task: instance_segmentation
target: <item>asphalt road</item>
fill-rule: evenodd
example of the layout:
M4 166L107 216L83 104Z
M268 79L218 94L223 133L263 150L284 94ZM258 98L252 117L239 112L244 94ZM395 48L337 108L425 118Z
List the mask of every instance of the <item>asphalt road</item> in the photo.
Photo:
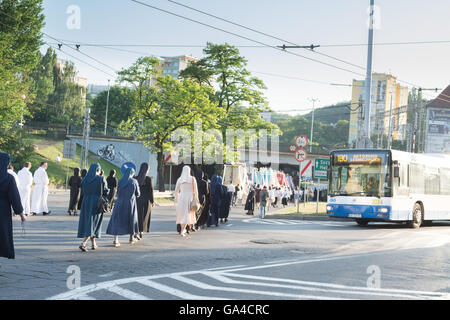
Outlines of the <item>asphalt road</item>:
M151 232L135 245L129 245L127 236L120 237L121 247L112 247L112 236L104 235L98 242L99 247L96 251L82 252L77 248L81 240L76 238L78 219L65 213L69 195L63 191L49 196L51 215L30 217L26 223L24 234L18 218L14 219L15 260L0 259L0 300L15 299L160 299L258 299L450 299L450 223L444 222L414 230L398 224L378 223L359 228L354 222L275 219L261 219L245 215L242 207L233 208L227 223L193 233L189 238L180 237L176 232L174 207L155 207L152 214ZM103 232L107 226L109 216L104 217Z

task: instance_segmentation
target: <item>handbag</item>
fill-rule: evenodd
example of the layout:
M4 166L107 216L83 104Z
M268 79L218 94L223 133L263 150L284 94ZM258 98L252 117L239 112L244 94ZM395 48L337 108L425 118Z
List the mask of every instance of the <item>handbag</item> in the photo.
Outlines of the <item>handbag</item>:
M192 211L197 212L200 208L200 204L197 198L196 196L195 198L194 188L194 184L192 180L192 188L193 198L191 202L190 203L190 211Z

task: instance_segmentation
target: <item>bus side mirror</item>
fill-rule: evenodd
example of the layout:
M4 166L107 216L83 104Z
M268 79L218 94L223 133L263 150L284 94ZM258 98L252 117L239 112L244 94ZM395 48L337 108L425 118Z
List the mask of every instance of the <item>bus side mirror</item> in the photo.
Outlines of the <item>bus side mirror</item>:
M393 177L395 178L399 178L400 177L400 173L399 168L400 167L396 166L392 169L394 169L393 173Z

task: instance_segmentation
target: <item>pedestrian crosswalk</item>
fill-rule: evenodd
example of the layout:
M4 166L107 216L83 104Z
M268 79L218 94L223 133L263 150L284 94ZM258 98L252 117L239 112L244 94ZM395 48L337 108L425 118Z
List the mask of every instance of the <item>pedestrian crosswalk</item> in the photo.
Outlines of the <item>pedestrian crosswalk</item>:
M311 263L330 260L344 259L347 257L323 257L309 260L297 260L285 262L274 262L270 264L253 266L240 265L217 268L121 279L93 284L75 289L49 298L49 300L64 300L75 299L84 300L103 299L108 294L109 299L143 300L166 299L219 300L236 299L283 299L334 300L347 299L450 299L449 292L432 292L411 290L380 288L373 288L365 286L353 286L335 283L330 283L263 276L258 270L297 264Z
M352 222L348 222L326 221L301 220L291 219L263 219L254 217L256 218L244 219L243 218L242 222L259 224L272 225L317 225L317 224L325 226L340 227L344 227L355 224Z

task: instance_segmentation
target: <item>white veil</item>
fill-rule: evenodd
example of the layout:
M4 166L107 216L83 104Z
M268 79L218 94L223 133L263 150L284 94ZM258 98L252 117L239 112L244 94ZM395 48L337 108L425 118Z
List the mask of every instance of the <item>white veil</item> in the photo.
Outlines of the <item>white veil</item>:
M186 183L192 183L191 168L188 166L184 166L182 170L182 172L180 177L177 182L177 184Z

